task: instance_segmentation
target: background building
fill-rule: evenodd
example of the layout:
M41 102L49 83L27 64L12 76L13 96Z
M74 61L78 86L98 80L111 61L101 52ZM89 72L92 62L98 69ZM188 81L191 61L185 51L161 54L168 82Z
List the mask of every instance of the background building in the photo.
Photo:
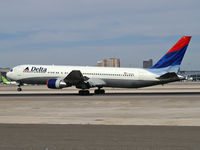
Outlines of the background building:
M153 61L154 60L150 59L146 61L143 61L143 68L149 68L153 66Z
M120 59L118 58L108 58L106 59L105 59L101 61L99 61L97 62L99 67L120 67Z

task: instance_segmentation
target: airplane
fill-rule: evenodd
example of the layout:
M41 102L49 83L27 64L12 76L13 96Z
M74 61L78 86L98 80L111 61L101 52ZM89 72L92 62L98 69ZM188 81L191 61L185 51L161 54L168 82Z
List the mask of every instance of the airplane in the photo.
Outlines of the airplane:
M4 84L11 85L15 85L19 86L19 82L13 81L9 81L5 78L7 77L5 77L2 75L1 74L2 83ZM24 83L22 85L24 86L28 84Z
M1 76L2 82L3 84L14 85L18 85L20 84L15 81L8 81L2 74Z
M51 89L60 89L68 87L74 86L79 89L79 95L86 95L90 94L89 89L92 88L98 88L94 90L94 94L102 94L106 93L103 87L128 88L138 88L168 83L182 80L185 78L177 74L181 64L183 58L187 48L191 39L191 36L184 36L152 67L147 69L139 68L125 68L103 67L99 67L77 66L67 66L45 65L20 65L15 67L8 72L7 75L8 78L19 83L17 91L21 91L22 90L20 86L24 84L47 84L47 87Z

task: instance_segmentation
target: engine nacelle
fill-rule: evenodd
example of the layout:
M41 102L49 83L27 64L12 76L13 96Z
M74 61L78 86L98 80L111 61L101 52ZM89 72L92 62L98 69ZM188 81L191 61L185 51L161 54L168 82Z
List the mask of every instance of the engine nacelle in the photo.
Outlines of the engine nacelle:
M69 87L71 85L67 85L63 80L59 79L49 79L47 82L47 87L53 89L61 89L65 87Z

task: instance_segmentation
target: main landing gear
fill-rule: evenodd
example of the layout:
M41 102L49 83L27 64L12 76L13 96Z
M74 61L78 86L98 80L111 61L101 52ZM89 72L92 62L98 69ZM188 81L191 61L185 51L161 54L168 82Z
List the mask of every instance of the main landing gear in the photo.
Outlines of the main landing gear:
M97 89L93 92L98 95L100 95L103 94L101 95L105 94L105 90L103 89L97 88L99 89ZM79 95L89 95L90 94L89 90L79 90Z
M97 89L93 92L96 94L105 94L105 90L103 89L98 88L99 89Z
M90 94L89 90L79 90L79 95L89 95Z

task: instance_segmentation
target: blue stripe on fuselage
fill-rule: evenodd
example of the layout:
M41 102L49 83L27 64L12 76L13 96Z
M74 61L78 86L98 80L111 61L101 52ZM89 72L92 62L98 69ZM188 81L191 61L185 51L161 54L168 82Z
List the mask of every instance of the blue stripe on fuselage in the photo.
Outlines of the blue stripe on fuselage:
M164 68L169 66L173 66L180 65L186 50L188 46L187 44L186 46L181 49L180 50L168 53L165 55L152 67L149 69Z

